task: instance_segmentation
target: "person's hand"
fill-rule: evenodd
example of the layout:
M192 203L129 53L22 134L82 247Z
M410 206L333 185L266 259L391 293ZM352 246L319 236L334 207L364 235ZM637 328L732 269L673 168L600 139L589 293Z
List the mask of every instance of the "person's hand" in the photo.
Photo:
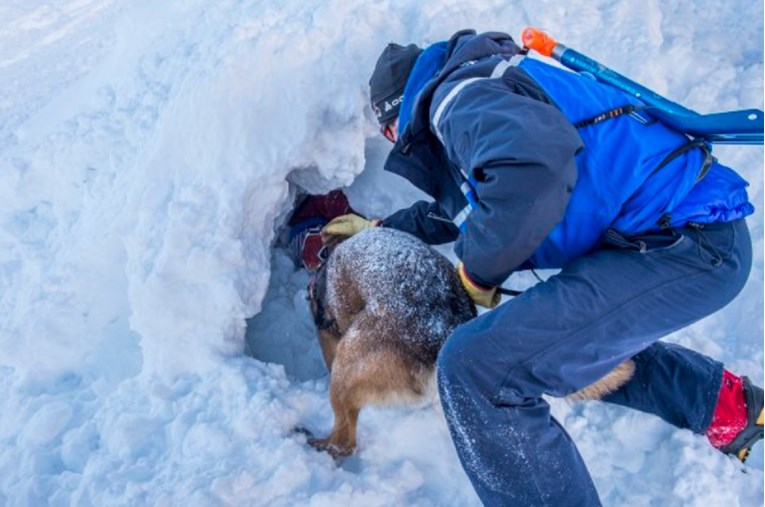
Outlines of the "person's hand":
M463 286L471 299L476 304L489 309L496 307L501 302L501 294L497 292L497 287L486 287L479 284L470 278L462 262L457 263L457 273Z
M332 220L323 227L321 231L321 235L323 243L328 246L333 246L341 241L366 229L378 226L381 220L369 220L355 214L346 214L337 217Z

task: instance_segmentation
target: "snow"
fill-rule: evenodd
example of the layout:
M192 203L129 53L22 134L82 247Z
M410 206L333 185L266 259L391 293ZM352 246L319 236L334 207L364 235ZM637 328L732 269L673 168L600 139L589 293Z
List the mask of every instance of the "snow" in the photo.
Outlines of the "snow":
M65 505L370 505L465 506L479 503L458 461L438 406L365 409L359 423L359 453L339 467L291 431L297 424L328 432L332 419L325 375L304 296L307 275L294 269L282 250L272 248L298 187L317 193L348 184L352 206L370 216L383 216L421 197L407 182L379 170L389 145L380 140L366 99L368 77L379 51L387 41L433 43L464 27L505 30L517 36L527 23L542 27L566 43L699 112L763 106L763 3L740 0L584 1L409 0L364 2L333 0L244 0L156 2L145 0L11 0L0 5L0 326L0 506ZM606 505L763 505L763 473L719 454L702 438L646 415L598 403L554 403L553 409L580 448ZM723 146L715 155L748 178L757 212L749 221L755 244L755 268L743 293L724 310L668 338L723 360L729 368L763 383L763 148ZM535 282L527 275L510 279L516 289Z

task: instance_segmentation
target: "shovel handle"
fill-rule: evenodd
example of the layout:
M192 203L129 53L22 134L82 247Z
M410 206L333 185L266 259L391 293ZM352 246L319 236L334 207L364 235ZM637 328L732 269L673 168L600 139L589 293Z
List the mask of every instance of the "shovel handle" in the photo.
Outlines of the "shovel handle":
M528 48L536 51L542 55L550 58L557 43L552 37L541 30L533 27L528 27L523 30L521 39L524 46Z

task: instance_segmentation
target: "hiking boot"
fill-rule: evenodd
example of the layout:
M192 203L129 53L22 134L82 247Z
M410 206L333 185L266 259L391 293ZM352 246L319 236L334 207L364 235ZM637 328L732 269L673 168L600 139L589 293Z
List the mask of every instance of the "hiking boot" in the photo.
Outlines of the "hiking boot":
M746 462L753 446L759 441L763 439L763 389L752 384L748 377L742 376L742 380L747 413L747 423L743 430L727 445L719 449L724 453L734 455L743 462Z

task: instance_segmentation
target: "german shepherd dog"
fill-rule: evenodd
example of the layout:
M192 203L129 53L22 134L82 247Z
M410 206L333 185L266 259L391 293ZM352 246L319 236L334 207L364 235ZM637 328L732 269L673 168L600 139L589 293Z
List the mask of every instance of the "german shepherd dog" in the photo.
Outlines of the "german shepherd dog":
M359 412L365 405L415 401L432 390L435 380L434 369L439 350L454 328L477 316L476 308L461 284L454 267L445 257L410 234L388 228L372 228L355 235L338 245L314 276L309 287L309 300L324 359L330 374L330 400L334 415L334 424L329 437L319 439L309 436L308 443L319 450L325 450L336 459L352 455L357 445L356 429ZM601 380L569 396L576 399L596 399L616 389L628 380L634 371L633 361L626 361Z

